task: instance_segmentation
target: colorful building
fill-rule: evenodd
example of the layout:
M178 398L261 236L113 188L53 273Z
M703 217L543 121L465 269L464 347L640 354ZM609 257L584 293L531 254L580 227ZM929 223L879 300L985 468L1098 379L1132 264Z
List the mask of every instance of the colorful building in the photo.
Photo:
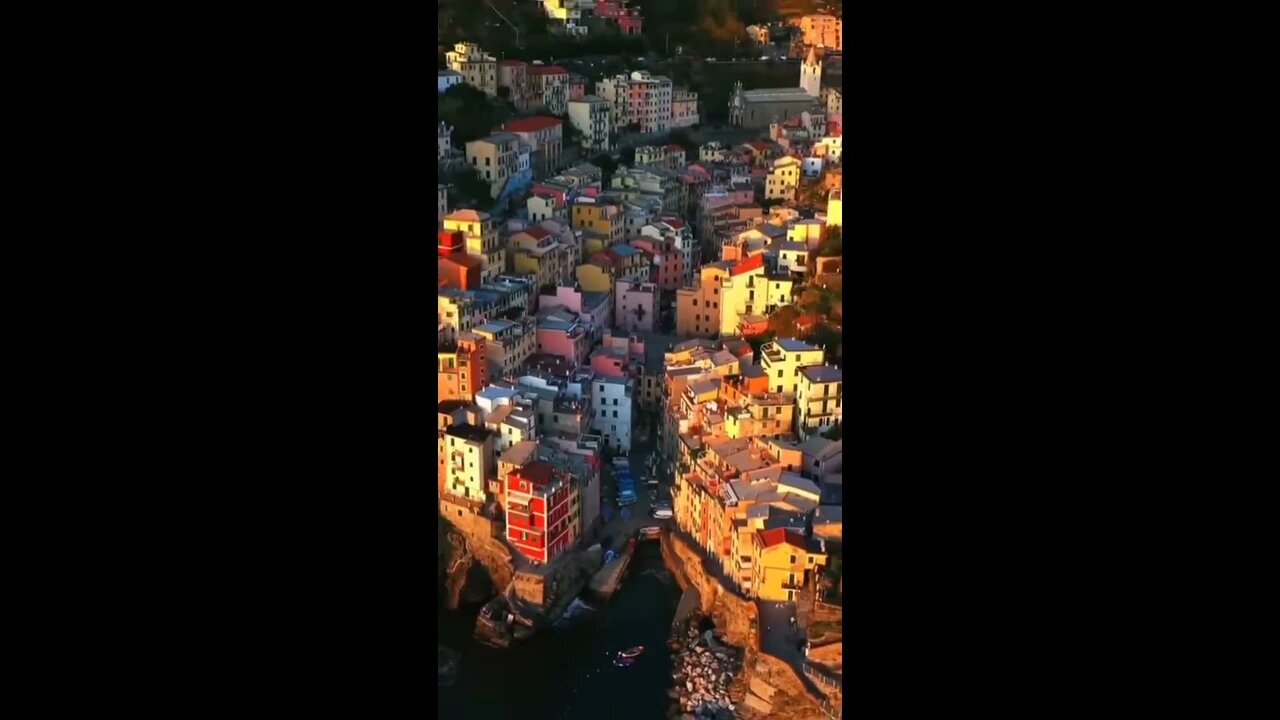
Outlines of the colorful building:
M537 461L528 464L510 473L505 480L507 541L524 556L538 563L546 564L571 547L577 537L581 522L581 510L577 487L571 477L546 462Z
M451 425L444 432L444 456L445 475L444 492L478 503L486 503L488 499L485 481L494 473L493 436L488 429L467 423Z
M553 65L530 65L527 71L529 83L539 105L544 106L552 115L565 115L567 111L569 80L569 73L564 67Z
M455 342L439 342L437 351L438 371L437 381L438 391L438 402L449 400L464 400L471 403L476 391L488 384L489 374L483 339L471 333L462 333Z
M800 531L782 528L757 531L754 535L752 558L752 593L763 601L790 602L795 600L799 591L806 586L812 587L816 582L827 559L826 552L809 549L810 542Z
M563 123L559 118L543 116L534 116L509 121L500 128L502 132L513 133L532 148L531 163L534 175L541 177L551 174L558 170L561 164Z
M462 232L466 254L481 261L481 283L486 284L498 277L506 269L506 253L499 240L498 232L491 217L486 213L464 208L444 216L443 224L445 232Z
M454 49L446 54L446 64L448 68L461 74L465 82L491 96L497 96L497 59L486 54L474 43L460 42L454 45Z
M800 368L800 378L797 391L797 421L796 434L803 440L815 434L824 432L840 422L842 418L842 371L838 368L822 365L814 365Z
M806 367L823 365L824 353L822 349L793 338L780 338L761 346L759 365L768 378L770 390L774 392L796 393L800 385L800 370Z

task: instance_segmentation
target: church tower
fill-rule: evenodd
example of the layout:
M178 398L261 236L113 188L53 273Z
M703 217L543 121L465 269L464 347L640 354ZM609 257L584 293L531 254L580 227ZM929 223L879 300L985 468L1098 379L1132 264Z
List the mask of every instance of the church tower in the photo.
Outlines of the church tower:
M816 99L820 94L820 89L822 68L821 64L817 58L814 46L810 46L808 54L801 67L800 85L808 94Z
M745 105L745 100L743 96L743 86L741 81L735 81L729 103L729 117L731 126L740 127L743 125Z

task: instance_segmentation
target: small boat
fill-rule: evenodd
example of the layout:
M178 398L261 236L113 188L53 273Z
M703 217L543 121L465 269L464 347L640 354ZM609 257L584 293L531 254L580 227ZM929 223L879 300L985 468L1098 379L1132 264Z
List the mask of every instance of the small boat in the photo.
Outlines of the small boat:
M644 646L636 646L623 651L618 652L618 660L633 660L644 652Z
M660 527L656 526L650 526L639 529L640 534L643 539L648 539L650 540L659 538L662 532Z
M624 668L629 667L634 664L635 660L634 658L616 658L613 664L617 667Z

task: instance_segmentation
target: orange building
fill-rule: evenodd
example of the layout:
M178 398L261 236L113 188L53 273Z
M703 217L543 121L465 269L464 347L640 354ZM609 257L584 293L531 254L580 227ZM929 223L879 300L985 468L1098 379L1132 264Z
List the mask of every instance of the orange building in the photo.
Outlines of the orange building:
M462 400L469 403L473 401L475 393L487 385L489 378L488 365L485 356L485 342L483 338L468 332L460 333L456 344L450 343L438 347L438 403L447 400Z
M440 286L450 286L465 290L473 290L479 288L481 281L482 260L462 253L438 258L438 281Z

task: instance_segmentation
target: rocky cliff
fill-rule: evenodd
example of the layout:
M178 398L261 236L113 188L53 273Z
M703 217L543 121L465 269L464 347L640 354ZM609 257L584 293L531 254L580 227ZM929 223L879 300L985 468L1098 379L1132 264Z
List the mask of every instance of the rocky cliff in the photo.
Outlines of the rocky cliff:
M702 600L702 611L710 616L726 642L745 648L742 675L734 681L734 685L745 685L745 694L737 707L744 718L769 718L773 720L825 720L829 717L820 706L825 698L820 693L811 690L795 669L780 659L760 652L757 630L758 610L755 602L744 598L725 586L706 566L699 551L681 538L667 533L662 537L662 550L664 561L682 589L696 587Z
M438 562L439 580L444 587L443 600L446 608L455 609L461 604L483 603L510 584L514 573L510 552L503 544L493 537L487 527L481 528L470 527L465 523L457 525L440 516L438 527Z

